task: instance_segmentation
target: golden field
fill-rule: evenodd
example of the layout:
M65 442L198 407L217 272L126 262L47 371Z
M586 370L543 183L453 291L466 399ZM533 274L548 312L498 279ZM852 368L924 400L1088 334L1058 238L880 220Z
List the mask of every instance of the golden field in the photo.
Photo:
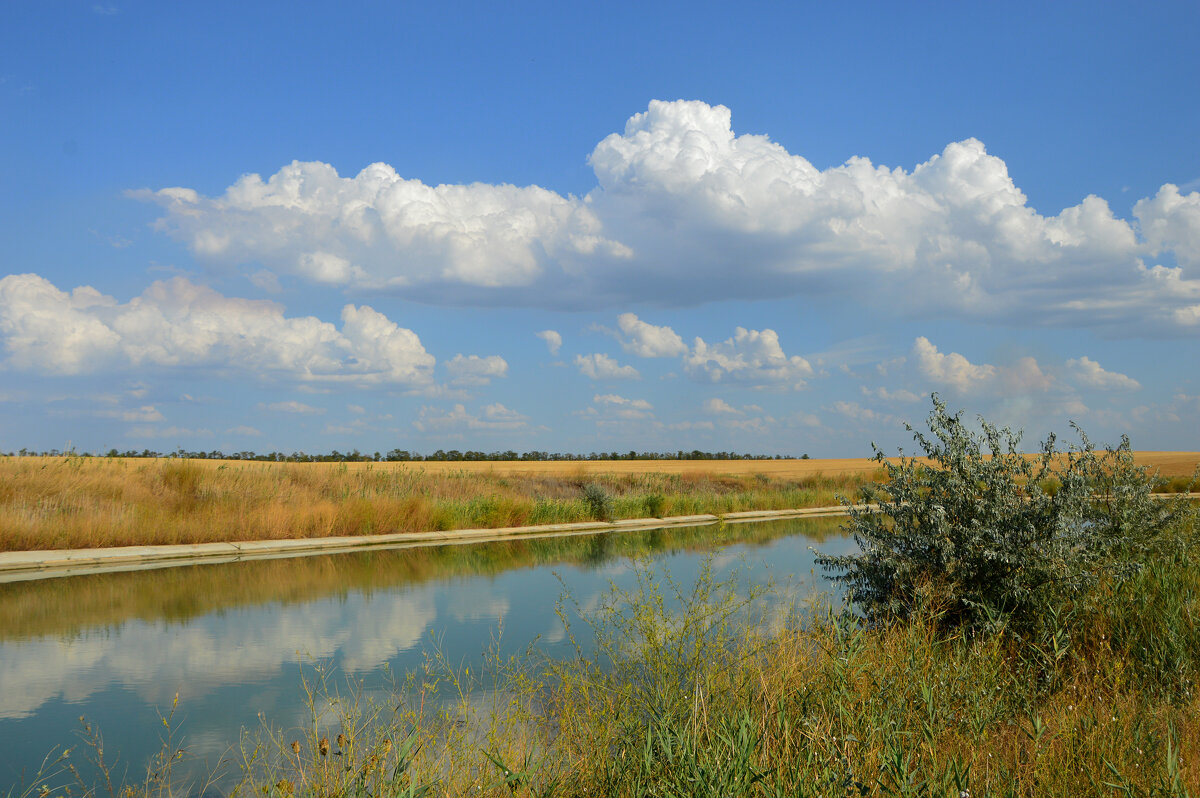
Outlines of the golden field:
M285 463L209 460L92 458L72 457L0 457L0 551L10 551L357 535L584 521L602 515L615 519L836 505L839 495L853 496L862 481L882 479L881 465L866 458L811 460L700 460ZM1200 462L1200 452L1139 452L1136 461L1182 483ZM602 508L588 502L583 492L591 484L606 501Z
M585 461L434 461L307 463L295 465L315 468L344 466L350 469L375 469L420 470L430 473L462 472L475 474L583 476L603 474L621 475L655 473L670 474L698 474L722 476L742 476L760 474L782 479L805 479L817 476L831 476L873 474L881 470L881 465L872 458L828 458L822 459L746 460L607 460ZM1200 452L1140 451L1133 453L1137 464L1156 470L1164 477L1190 476L1200 463ZM248 461L195 460L196 464L212 466L247 466Z

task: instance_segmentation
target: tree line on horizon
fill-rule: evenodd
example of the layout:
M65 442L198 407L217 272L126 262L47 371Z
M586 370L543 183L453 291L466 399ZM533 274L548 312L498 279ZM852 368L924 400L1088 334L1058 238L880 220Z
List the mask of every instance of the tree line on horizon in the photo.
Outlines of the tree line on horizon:
M300 451L288 453L274 451L262 454L251 451L225 453L219 450L206 451L187 451L181 448L167 454L149 449L120 451L113 447L101 456L69 449L65 451L54 449L39 451L22 448L15 452L8 452L6 456L29 456L60 457L64 456L124 458L161 458L233 460L268 462L398 462L563 461L676 460L763 460L810 459L807 453L800 456L740 453L723 451L707 452L699 450L667 452L616 452L564 453L541 451L530 451L519 453L514 450L486 452L471 450L439 450L427 455L407 450L393 449L385 453L363 453L356 449L346 453L335 450L322 454L311 454Z

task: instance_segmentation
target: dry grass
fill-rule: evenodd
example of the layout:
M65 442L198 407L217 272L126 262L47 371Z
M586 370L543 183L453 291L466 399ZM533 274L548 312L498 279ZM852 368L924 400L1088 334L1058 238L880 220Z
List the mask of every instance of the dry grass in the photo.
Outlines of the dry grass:
M581 497L585 485L595 482L611 495L614 519L835 505L838 495L853 495L858 484L883 476L879 463L865 459L739 461L453 462L305 464L163 459L0 457L0 551L35 550L297 538L497 527L589 520L595 513ZM1140 452L1136 461L1182 483L1200 462L1200 453Z
M1111 795L1182 798L1200 791L1200 568L1189 548L1150 564L1142 575L1061 616L1070 644L1056 651L1049 640L1023 638L996 628L971 635L944 632L933 606L902 623L865 628L852 616L817 606L784 628L768 623L705 572L695 585L678 585L646 571L637 588L583 612L597 648L549 662L534 651L506 659L493 652L482 669L450 663L434 652L424 669L406 676L396 693L375 701L326 678L305 684L312 719L301 729L272 726L242 741L229 765L239 795L316 796L668 796L1028 796ZM157 782L131 786L129 798L164 794Z
M52 458L0 458L0 550L10 551L297 538L500 527L589 520L596 514L583 498L584 486L597 483L611 498L611 516L628 518L831 505L877 471L850 470L827 475L818 469L765 471L777 461L752 463L763 468L735 474L697 462L607 463L607 470L589 470L577 463L425 463L300 464L162 459Z

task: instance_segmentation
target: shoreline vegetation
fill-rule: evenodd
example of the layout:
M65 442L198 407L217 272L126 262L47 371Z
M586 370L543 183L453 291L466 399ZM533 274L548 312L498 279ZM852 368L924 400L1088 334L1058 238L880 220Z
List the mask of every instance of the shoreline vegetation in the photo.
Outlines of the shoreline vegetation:
M185 705L164 714L162 752L143 770L95 775L102 731L85 725L68 757L56 750L13 798L64 798L73 794L125 798L195 795L413 798L417 796L798 796L812 798L1116 795L1140 798L1188 798L1200 792L1200 530L1193 521L1161 531L1172 541L1128 579L1106 578L1062 606L1047 608L1045 628L1035 634L1007 624L1002 613L977 630L948 626L946 596L925 589L906 618L875 622L819 596L780 624L764 591L744 597L706 571L695 584L681 585L647 568L635 589L584 609L565 599L561 611L570 639L595 639L596 645L556 660L533 650L507 658L486 650L482 663L452 663L433 650L423 668L400 676L393 693L365 694L354 680L320 669L299 687L308 714L299 727L282 727L270 718L234 742L221 763L199 775L187 757Z
M686 460L687 469L673 474L661 468L666 462L623 462L627 468L592 471L573 463L472 463L475 469L449 463L290 463L224 462L170 459L48 458L0 458L0 552L328 537L487 528L799 508L837 504L837 496L851 493L879 470L858 469L841 474L767 472L759 468L738 473ZM736 461L737 465L760 465L755 461ZM760 464L778 466L788 460Z
M565 595L558 608L573 655L554 659L533 646L515 657L485 651L483 668L451 662L432 649L424 668L402 675L393 692L380 698L328 674L303 682L309 717L302 730L265 725L242 736L206 783L176 781L176 764L187 756L167 715L162 752L134 782L114 782L101 762L103 739L86 722L77 749L101 771L100 788L87 786L62 749L52 753L16 798L65 796L72 777L86 796L106 791L122 798L226 792L230 795L401 798L438 795L535 796L886 796L923 797L1115 795L1133 798L1189 798L1200 793L1200 510L1186 496L1163 500L1149 494L1172 483L1139 464L1127 441L1100 453L1088 443L1064 456L1050 437L1033 457L1017 452L1018 437L981 421L982 435L972 433L935 395L929 435L914 433L928 460L879 461L886 475L857 475L858 497L878 500L878 512L852 511L846 527L860 547L857 553L816 559L847 591L841 605L821 596L780 618L766 588L745 593L715 579L710 563L691 586L639 564L635 589L584 606ZM612 490L595 479L582 486L585 503L613 501ZM733 496L752 490L752 476L728 485ZM626 474L631 495L647 485ZM661 491L663 475L654 475L648 487Z
M345 536L530 525L827 506L884 477L884 467L874 459L814 460L761 460L431 461L304 463L168 458L98 458L72 456L0 456L0 551L26 551ZM1186 486L1200 453L1137 453L1136 459L1161 474L1156 490L1170 492Z

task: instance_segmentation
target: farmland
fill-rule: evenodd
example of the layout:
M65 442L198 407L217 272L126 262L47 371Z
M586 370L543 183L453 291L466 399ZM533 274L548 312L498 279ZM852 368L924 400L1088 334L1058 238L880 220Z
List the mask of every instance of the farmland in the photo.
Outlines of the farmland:
M616 519L837 505L839 496L852 496L864 481L881 478L880 464L865 458L816 460L648 461L344 463L271 463L236 461L62 457L0 457L0 550L10 551L299 538L516 526L589 520L601 515ZM1184 485L1200 458L1199 453L1141 452L1137 463L1157 469L1166 487Z

